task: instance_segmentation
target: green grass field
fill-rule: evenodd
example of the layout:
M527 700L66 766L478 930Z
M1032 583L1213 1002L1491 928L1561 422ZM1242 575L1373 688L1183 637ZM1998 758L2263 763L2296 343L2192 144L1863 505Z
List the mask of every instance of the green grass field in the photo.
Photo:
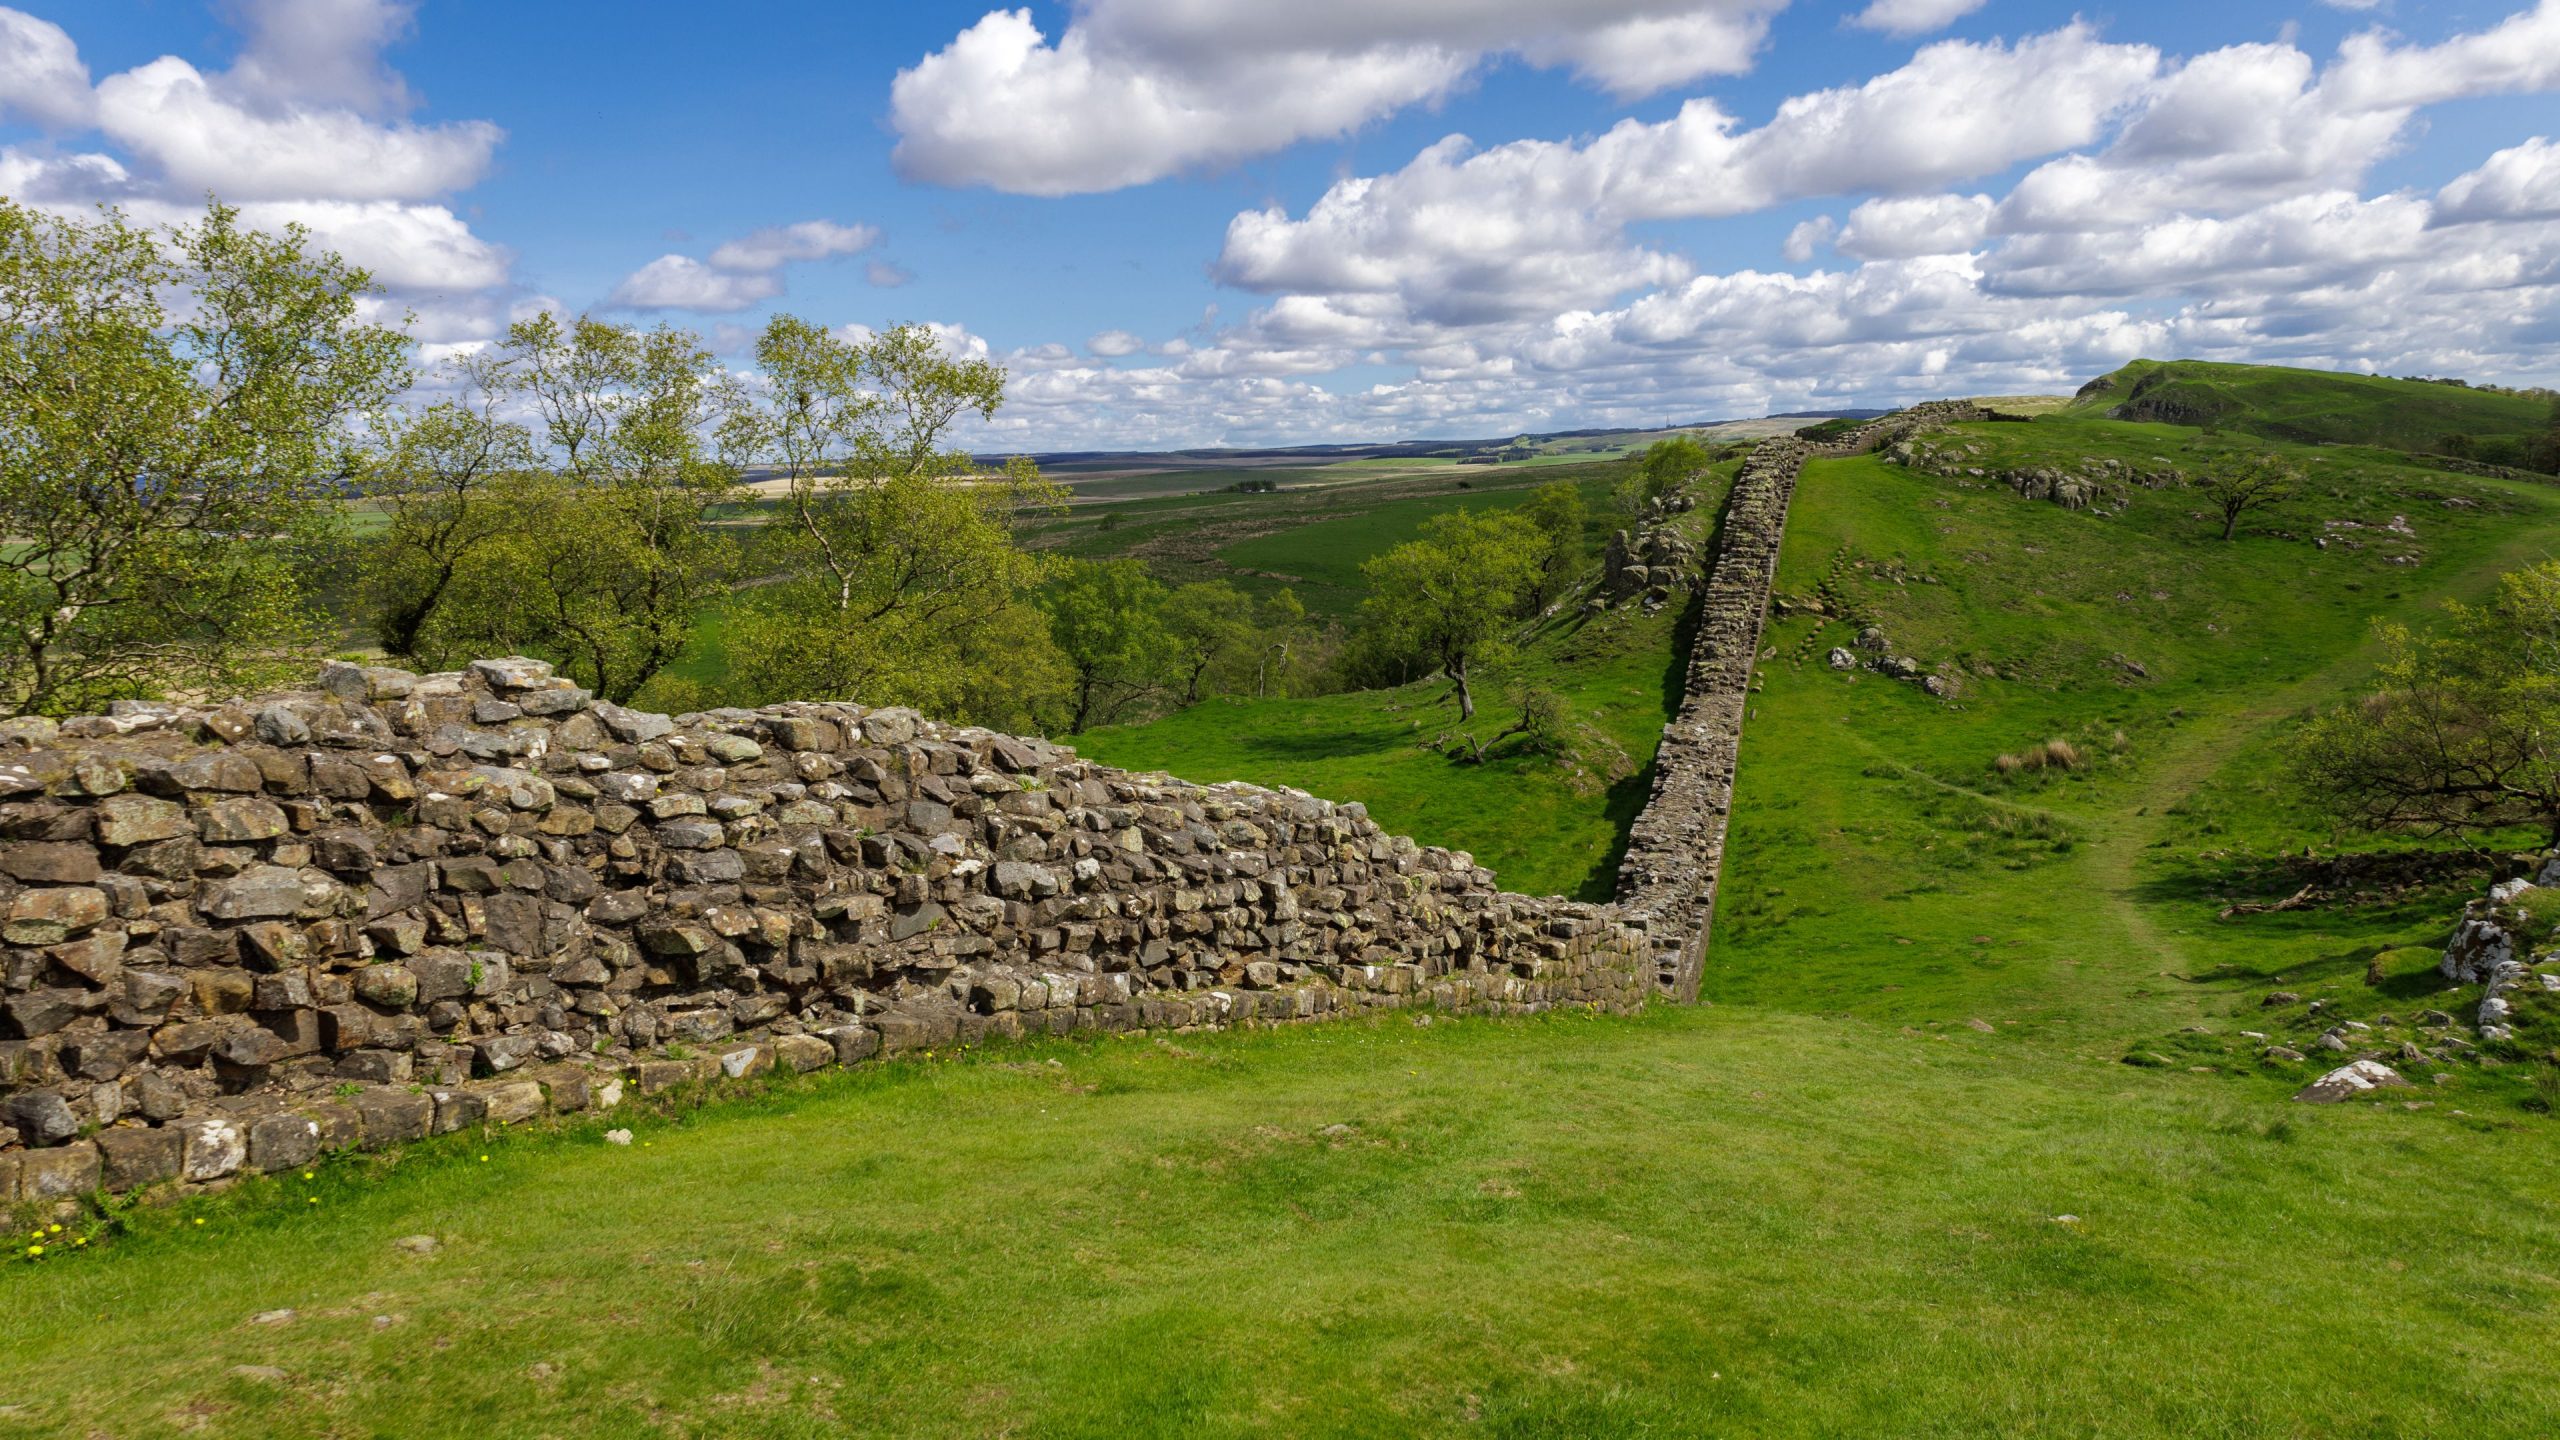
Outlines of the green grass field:
M1281 1031L1044 1043L789 1081L758 1098L637 1119L630 1149L596 1131L457 1138L134 1216L101 1247L0 1271L12 1319L0 1360L0 1435L515 1436L743 1435L2540 1437L2560 1432L2560 1379L2541 1340L2560 1320L2560 1119L2529 1110L2533 1065L2421 1067L2383 1103L2298 1107L2286 1097L2323 1065L2262 1063L2252 1031L2299 1044L2326 1022L2261 1000L2283 988L2400 1036L2419 1007L2460 1008L2430 966L2479 869L2284 913L2220 918L2226 904L2290 893L2306 847L2347 844L2281 780L2290 721L2362 682L2373 616L2412 619L2560 546L2560 488L2446 475L2371 449L2298 448L2313 494L2226 544L2187 493L2140 490L2121 516L2067 511L1972 477L1935 478L1866 458L1813 464L1799 487L1743 763L1704 1005L1625 1020L1365 1021ZM1473 851L1517 889L1601 892L1640 777L1586 790L1527 756L1462 767L1418 744L1455 719L1420 687L1309 700L1218 704L1080 740L1100 760L1364 800L1389 827ZM1642 760L1677 682L1676 615L1550 624L1518 662ZM2071 413L1963 431L1987 469L2105 455L2181 463L2239 440ZM1822 657L1868 624L1960 685L1949 702ZM1253 541L1325 557L1386 532L1322 521ZM2061 738L2080 767L2002 776L1995 760ZM1509 718L1490 683L1483 733Z
M675 1121L643 1121L629 1149L592 1135L445 1144L391 1166L345 1165L204 1208L159 1214L112 1250L9 1274L10 1342L0 1356L0 1433L303 1437L1548 1435L2540 1436L2560 1417L2560 1383L2534 1339L2559 1319L2550 1123L2360 1106L2301 1111L2206 1078L2081 1062L2025 1039L1715 1006L1624 1021L1385 1023L1242 1035L1061 1044L833 1077ZM414 1233L442 1241L424 1258L393 1244Z

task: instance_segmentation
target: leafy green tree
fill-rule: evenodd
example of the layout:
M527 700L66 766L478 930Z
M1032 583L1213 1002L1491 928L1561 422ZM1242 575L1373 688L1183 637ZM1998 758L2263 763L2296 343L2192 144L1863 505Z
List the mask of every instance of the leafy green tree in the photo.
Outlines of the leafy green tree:
M1677 434L1655 442L1634 458L1634 473L1616 492L1621 507L1638 513L1675 492L1712 463L1712 453L1692 435Z
M1161 616L1173 661L1175 682L1183 705L1198 703L1213 674L1224 673L1254 650L1258 632L1251 599L1229 582L1219 580L1187 584L1173 589L1162 604Z
M1423 526L1423 538L1401 544L1362 565L1372 593L1362 607L1372 629L1398 646L1420 654L1451 684L1463 721L1476 713L1469 677L1473 666L1498 662L1508 651L1506 630L1522 599L1536 585L1545 537L1517 514L1480 516L1462 509L1436 516Z
M1040 594L1041 606L1048 614L1053 641L1066 660L1071 678L1066 729L1075 734L1119 718L1138 702L1163 689L1175 655L1161 614L1169 592L1136 560L1118 559L1098 562L1075 561Z
M2560 848L2560 561L2546 561L2503 577L2491 601L2477 608L2451 602L2443 626L2424 634L2394 623L2377 627L2386 653L2372 693L2316 717L2298 736L2293 755L2295 776L2316 798L2349 823L2367 829L2461 836L2530 824Z
M241 227L234 211L213 203L202 220L164 232L134 225L112 209L93 221L56 218L0 198L0 536L0 710L63 714L172 688L261 684L313 639L313 617L295 563L304 546L328 534L345 481L358 467L360 419L388 404L408 379L403 336L361 319L360 304L375 290L366 272L311 246L299 227L275 237Z
M1309 630L1307 611L1292 589L1284 588L1263 600L1256 617L1259 634L1256 650L1255 696L1260 699L1274 692L1289 694L1292 656L1305 641Z
M448 597L490 577L475 574L474 563L505 542L521 522L526 490L535 483L542 459L532 431L497 414L509 388L504 360L493 352L481 352L455 364L458 398L437 403L421 412L384 418L379 456L365 489L385 518L384 532L362 557L363 587L382 649L395 658L419 660Z
M1542 609L1570 588L1584 561L1586 509L1579 487L1560 481L1537 489L1517 513L1538 531L1544 543L1539 558L1538 578L1530 593L1528 610Z
M719 506L739 500L739 462L752 440L739 387L692 333L663 326L643 331L585 317L566 323L546 312L513 325L482 374L497 391L528 408L539 470L494 475L476 497L495 509L496 534L470 548L414 634L417 654L443 660L510 649L556 659L564 671L609 700L627 701L685 651L701 607L725 594L737 546L710 521ZM448 416L469 431L470 417ZM484 412L476 424L496 427Z
M2301 490L2305 479L2301 471L2278 456L2261 453L2216 461L2198 474L2193 484L2221 514L2224 522L2221 538L2226 541L2234 539L2240 518L2250 510L2274 508L2294 498Z
M836 697L911 704L941 714L991 723L1002 717L977 707L986 697L1013 697L1026 660L985 644L992 633L1031 637L1042 630L1025 606L1050 567L1016 542L1017 517L1062 506L1064 494L1020 459L994 477L952 442L952 431L965 417L991 418L1002 403L1006 372L987 361L954 358L925 328L907 325L858 341L787 315L772 320L758 341L762 393L744 428L788 485L765 555L773 580L751 591L729 643L741 686L751 700Z

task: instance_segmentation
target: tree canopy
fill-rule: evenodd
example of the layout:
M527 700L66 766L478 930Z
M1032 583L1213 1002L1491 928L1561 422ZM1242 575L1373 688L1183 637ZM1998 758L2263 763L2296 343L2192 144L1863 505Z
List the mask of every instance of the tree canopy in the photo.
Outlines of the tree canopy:
M2515 826L2533 826L2560 847L2560 561L2548 561L2503 577L2492 599L2480 607L2449 603L2444 623L2428 633L2393 624L2379 627L2385 654L2372 692L2315 718L2300 734L2294 753L2295 775L2313 796L2358 828L2442 835L2475 835Z
M362 319L360 304L376 291L365 271L308 248L299 228L271 236L241 226L234 210L212 205L202 221L164 233L133 225L111 210L92 222L57 218L0 198L0 535L0 705L12 713L67 713L170 688L254 684L313 638L314 616L294 556L333 527L336 500L358 467L359 420L391 402L409 378L403 335Z
M992 475L950 440L964 417L990 418L1002 403L1006 372L989 361L951 357L927 329L905 325L858 340L786 315L769 323L756 347L763 385L745 426L788 487L760 558L771 578L748 594L728 641L740 686L749 700L844 697L907 704L993 724L1026 713L1016 705L991 714L964 701L964 695L1017 694L1029 676L1054 672L1054 657L990 651L985 638L1000 632L1037 649L1028 597L1053 567L1016 543L1016 517L1062 506L1065 495L1020 459Z
M1362 608L1370 623L1383 638L1421 655L1450 683L1463 720L1474 717L1471 668L1498 660L1508 651L1507 632L1524 596L1535 588L1545 536L1518 514L1479 515L1462 509L1433 517L1424 525L1422 538L1399 545L1363 565L1372 593Z

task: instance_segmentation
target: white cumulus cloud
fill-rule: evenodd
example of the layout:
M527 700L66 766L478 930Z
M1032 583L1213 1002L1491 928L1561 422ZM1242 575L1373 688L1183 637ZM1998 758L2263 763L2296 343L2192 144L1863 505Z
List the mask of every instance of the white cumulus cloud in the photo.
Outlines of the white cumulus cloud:
M1875 0L1850 20L1852 24L1898 36L1910 36L1934 32L1981 8L1987 0Z
M1513 54L1532 64L1563 67L1622 98L1747 68L1782 0L1586 0L1568 8L1533 0L1483 0L1463 6L1440 0L1084 0L1053 41L1024 9L990 11L942 48L901 72L891 88L896 164L910 178L1044 195L1105 191L1271 152L1304 139L1338 136L1403 108L1445 97L1493 58Z
M79 57L74 41L58 26L15 9L0 7L0 119L20 119L51 129L72 129L86 124L94 104L88 70Z
M2435 216L2437 224L2457 224L2483 221L2560 219L2560 146L2539 135L2492 155L2483 165L2448 182L2438 193Z
M606 299L610 307L640 310L683 310L717 314L741 312L785 293L784 269L791 264L854 255L871 248L880 240L877 227L821 219L761 228L715 247L705 261L678 254L663 255L623 278ZM874 284L904 284L905 273L875 260L868 273Z
M709 263L719 269L737 271L765 271L777 269L787 263L817 260L858 253L878 243L879 231L870 225L843 225L827 220L814 220L788 225L762 228L716 247L709 257Z
M671 254L659 257L622 279L608 297L608 306L645 310L685 310L709 313L740 312L782 294L785 285L776 270L737 272L721 270L687 256Z

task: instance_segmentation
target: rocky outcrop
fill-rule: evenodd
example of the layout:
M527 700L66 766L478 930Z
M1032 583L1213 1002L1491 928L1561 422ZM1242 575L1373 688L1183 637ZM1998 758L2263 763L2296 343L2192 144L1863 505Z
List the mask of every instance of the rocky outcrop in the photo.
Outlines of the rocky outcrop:
M1361 807L1245 785L1204 786L1110 769L1039 741L934 724L907 710L815 703L665 717L596 701L537 662L509 658L438 676L332 664L318 689L211 707L119 704L109 716L0 726L0 1200L42 1203L162 1182L198 1184L305 1163L319 1152L611 1104L627 1093L1003 1036L1296 1021L1405 1005L1481 1014L1643 1004L1651 955L1646 938L1600 907L1506 895L1470 857L1382 833Z
M1899 440L1885 448L1886 459L1922 473L1945 478L1971 478L2005 486L2024 498L2051 503L2073 511L2121 507L2132 490L2181 487L2189 482L2187 474L2163 457L2153 456L2149 465L2136 465L2111 457L2087 457L2070 465L2044 465L2005 469L1976 463L1988 454L1985 445L1951 438L1917 435Z
M1634 532L1616 531L1604 549L1601 597L1614 604L1641 599L1648 608L1660 608L1677 594L1696 588L1703 579L1696 545L1669 524L1657 524Z
M2560 930L2552 922L2560 912L2560 854L2554 854L2532 875L2495 885L2483 900L2470 901L2446 948L2438 970L2450 980L2483 986L2476 1014L2477 1031L2484 1043L2512 1039L2527 1010L2560 1015Z

